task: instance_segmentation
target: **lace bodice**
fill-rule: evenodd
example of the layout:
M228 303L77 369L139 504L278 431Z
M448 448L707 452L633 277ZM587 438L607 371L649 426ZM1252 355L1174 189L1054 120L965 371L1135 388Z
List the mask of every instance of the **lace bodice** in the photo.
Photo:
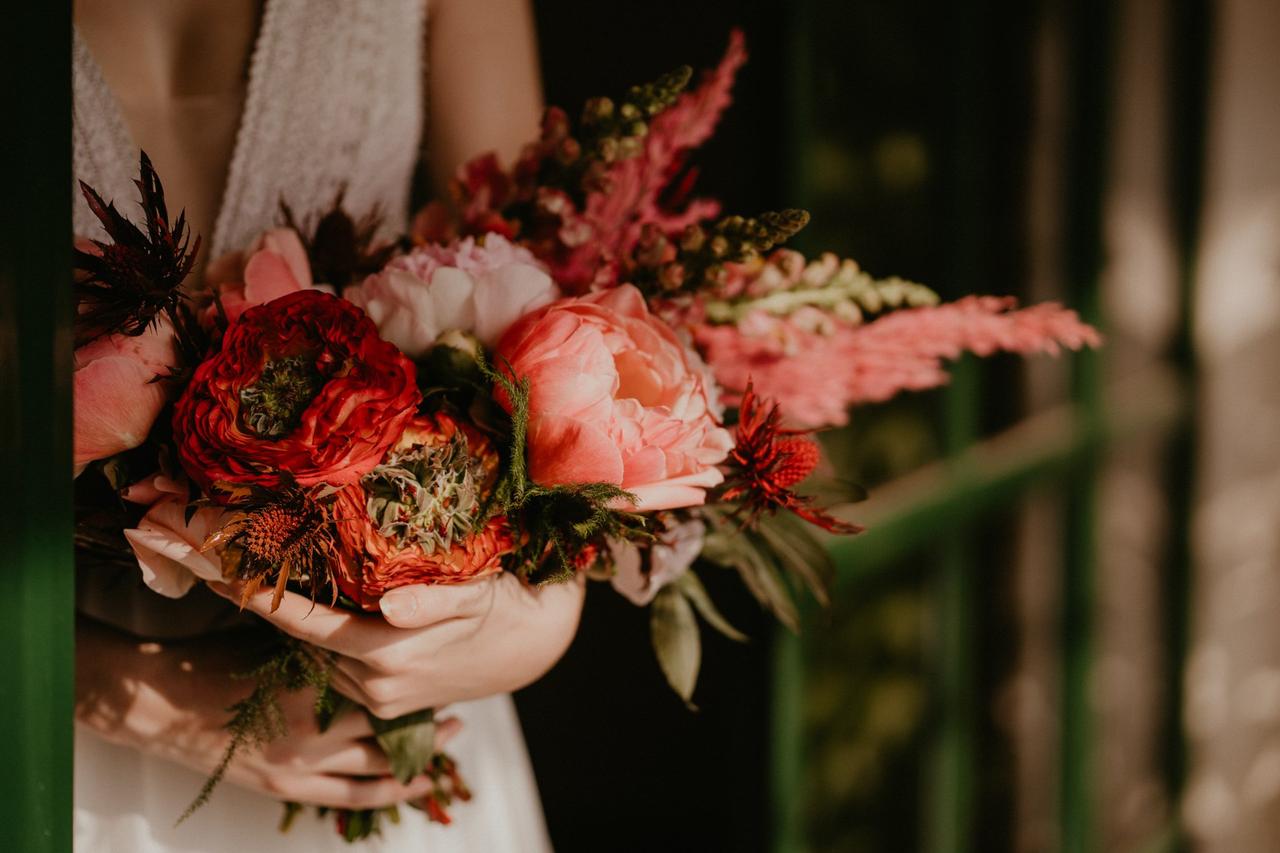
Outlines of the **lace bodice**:
M356 3L349 0L271 0L265 5L251 58L243 111L216 222L195 229L206 233L209 258L245 246L263 229L278 223L281 199L301 215L325 209L344 186L346 208L358 216L378 206L390 231L402 230L407 216L412 175L419 154L423 122L423 0L382 0ZM76 178L87 181L123 209L132 204L138 155L117 103L88 47L77 33L73 49L73 167ZM78 235L100 236L99 226L73 188L73 225Z
M208 258L245 246L264 229L278 224L282 199L301 217L324 210L345 187L344 206L357 216L378 208L387 231L404 233L413 171L420 154L424 107L423 84L424 0L267 0L250 60L244 104L219 211L211 229L193 222L193 230L205 233ZM75 178L86 181L129 215L135 213L138 148L127 128L120 108L86 42L76 33L73 48L73 166ZM78 571L77 602L82 612L148 637L190 636L234 624L235 610L201 587L177 602L160 599L144 587L136 569ZM73 186L73 225L76 235L101 237L101 228Z

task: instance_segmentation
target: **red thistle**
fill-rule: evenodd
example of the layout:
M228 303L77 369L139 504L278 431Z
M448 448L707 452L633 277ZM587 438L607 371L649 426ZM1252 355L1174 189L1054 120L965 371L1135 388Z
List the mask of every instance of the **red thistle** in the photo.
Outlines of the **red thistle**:
M193 266L200 244L200 237L192 238L183 212L171 226L161 183L145 151L140 158L140 176L135 182L141 195L140 203L145 219L145 230L132 223L84 181L79 184L86 201L110 238L109 242L92 241L95 251L74 250L74 262L79 274L75 284L78 307L76 346L107 334L141 335L162 314L168 314L182 330L178 311L184 297L179 288Z
M832 533L847 534L860 532L862 527L838 520L814 504L814 497L797 494L792 488L808 477L816 467L820 455L818 445L807 436L809 431L782 429L780 408L775 404L761 403L749 382L740 405L734 447L729 456L726 486L721 494L722 501L739 503L737 514L743 517L747 525L754 525L762 514L785 510Z
M275 586L271 610L278 608L287 584L292 580L308 588L313 599L326 588L336 601L337 588L333 580L331 566L341 559L336 543L331 509L303 488L291 486L273 492L257 488L232 487L232 506L236 511L225 525L207 540L205 548L220 547L223 576L245 582L241 597L241 606L264 584Z

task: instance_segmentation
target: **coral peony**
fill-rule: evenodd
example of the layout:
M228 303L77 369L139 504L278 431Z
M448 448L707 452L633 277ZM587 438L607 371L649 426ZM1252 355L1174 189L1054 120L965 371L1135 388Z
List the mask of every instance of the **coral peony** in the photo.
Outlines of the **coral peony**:
M382 462L359 482L337 493L333 510L343 557L335 568L335 578L341 591L366 610L377 610L380 597L390 589L412 584L459 583L501 570L501 558L515 549L515 541L504 517L483 518L485 503L498 475L498 453L481 433L442 414L415 417Z
M611 540L609 544L614 563L614 573L611 578L612 587L638 606L648 606L662 588L677 581L689 568L701 552L705 536L705 524L699 520L688 520L667 527L648 549L647 559L636 544L625 540Z
M383 271L344 291L348 299L366 310L384 336L411 357L423 356L442 332L453 329L472 331L483 344L491 346L517 318L552 301L560 295L553 280L540 268L530 251L513 245L499 235L490 234L480 243L471 237L445 246L426 245L390 262Z
M291 478L301 485L353 483L374 468L414 414L420 398L413 364L391 344L380 339L372 322L359 309L344 300L316 290L302 290L249 309L226 332L219 352L202 363L175 408L174 436L184 468L195 482L207 490L216 483L276 486Z
M717 467L732 446L731 436L717 422L697 357L685 349L669 327L651 315L639 291L628 285L578 298L565 299L520 320L504 336L497 349L516 376L530 380L528 447L530 477L541 485L601 482L617 484L635 495L638 510L660 510L704 503L706 490L724 479ZM500 402L511 404L499 393Z
M77 349L74 354L75 370L73 376L74 411L74 464L77 474L89 463L136 447L145 440L167 399L167 385L153 380L167 372L175 362L172 328L167 320L161 319L139 336L115 335L100 337Z
M312 288L312 276L306 250L297 232L289 228L276 228L265 232L244 252L233 252L214 260L209 266L206 277L211 284L217 287L225 314L230 321L235 321L249 308L297 291Z

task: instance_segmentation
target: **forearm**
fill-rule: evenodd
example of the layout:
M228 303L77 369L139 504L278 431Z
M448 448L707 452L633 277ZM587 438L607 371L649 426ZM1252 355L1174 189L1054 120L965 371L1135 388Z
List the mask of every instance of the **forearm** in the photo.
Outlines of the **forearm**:
M442 192L460 164L479 154L495 150L504 162L511 162L524 144L535 138L543 103L532 13L528 0L432 0L428 7L429 20L427 30L428 154L433 185Z
M224 734L208 720L207 707L225 708L252 686L231 678L238 657L247 664L248 658L235 653L235 643L217 644L201 640L161 643L142 640L80 614L76 626L76 721L107 740L178 758L195 753L204 755Z

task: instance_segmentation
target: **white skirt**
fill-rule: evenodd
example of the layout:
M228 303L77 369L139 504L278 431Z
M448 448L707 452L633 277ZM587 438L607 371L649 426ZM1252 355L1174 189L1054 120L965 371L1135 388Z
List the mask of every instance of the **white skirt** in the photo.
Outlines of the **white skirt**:
M179 827L174 823L205 781L198 772L137 751L109 743L84 728L77 729L75 744L74 850L78 853L255 853L271 851L374 853L408 851L438 853L538 853L551 850L532 771L512 701L505 695L450 706L449 713L465 723L448 747L473 793L473 800L451 807L452 825L431 824L418 809L401 808L399 825L384 821L383 835L350 845L336 834L332 816L320 820L313 812L300 812L287 834L278 831L283 809L279 802L226 782L219 787L210 801Z

